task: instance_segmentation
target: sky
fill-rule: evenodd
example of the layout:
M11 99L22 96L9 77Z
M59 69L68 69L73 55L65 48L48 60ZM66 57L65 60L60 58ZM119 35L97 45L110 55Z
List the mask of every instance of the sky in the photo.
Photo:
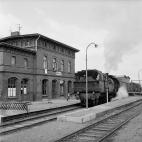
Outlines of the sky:
M23 0L0 0L0 38L2 37L9 36L11 31L15 31L18 30L18 23L22 26L21 30L21 34L25 34L38 33L42 34L48 37L64 43L80 50L80 52L76 53L75 70L77 71L85 69L85 56L86 48L90 43L94 42L99 46L95 49L93 45L89 46L87 51L88 59L88 69L97 69L103 72L107 72L114 75L125 75L129 76L133 80L138 80L138 71L140 74L141 79L142 77L142 14L142 0Z

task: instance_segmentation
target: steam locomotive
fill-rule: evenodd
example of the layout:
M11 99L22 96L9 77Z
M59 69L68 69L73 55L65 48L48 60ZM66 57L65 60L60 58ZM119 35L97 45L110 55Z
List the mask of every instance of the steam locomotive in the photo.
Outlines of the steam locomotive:
M120 87L120 86L124 85L127 89L128 93L129 91L133 93L136 92L141 92L141 87L139 84L133 83L129 83L130 78L126 76L125 77L127 81L125 82L123 82L119 77L119 79L116 77L107 73L106 74L101 72L102 71L94 70L88 70L87 72L88 74L88 106L93 106L105 103L107 100L107 91L108 93L108 100L109 102L112 98L116 97L117 92ZM86 102L86 72L87 71L83 70L81 71L80 71L75 74L75 79L76 77L74 84L74 93L78 96L80 100L82 105L85 106Z

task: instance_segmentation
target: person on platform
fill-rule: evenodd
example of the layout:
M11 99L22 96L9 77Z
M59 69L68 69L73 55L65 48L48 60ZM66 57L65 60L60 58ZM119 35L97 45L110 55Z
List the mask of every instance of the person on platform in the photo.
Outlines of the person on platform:
M70 98L70 93L68 91L67 98L67 102Z

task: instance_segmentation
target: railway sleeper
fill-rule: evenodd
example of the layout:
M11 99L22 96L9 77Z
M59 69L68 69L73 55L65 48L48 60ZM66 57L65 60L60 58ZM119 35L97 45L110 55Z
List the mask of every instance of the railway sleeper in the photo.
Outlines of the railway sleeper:
M76 141L77 142L78 142L78 140L82 142L84 141L85 142L91 141L94 142L92 141L99 139L97 137L93 137L85 136L79 136Z
M111 120L113 119L105 121L110 124L114 124L119 123L123 121L123 119L119 119L115 120L117 119Z
M92 130L88 130L90 131L86 131L83 135L90 135L91 137L91 135L95 137L99 137L106 133L105 131L98 131L94 130L96 131Z
M75 141L70 141L73 142L94 142L94 140L90 140L86 139L88 140L84 139L75 139Z
M111 125L104 125L98 126L95 128L102 129L107 129L111 130L112 129L116 126L116 124L114 125L109 126Z
M100 128L96 127L91 130L98 131L107 131L111 129L106 128Z
M91 133L82 133L84 134L80 134L79 137L81 136L82 137L90 137L97 138L97 137L94 132L93 134Z

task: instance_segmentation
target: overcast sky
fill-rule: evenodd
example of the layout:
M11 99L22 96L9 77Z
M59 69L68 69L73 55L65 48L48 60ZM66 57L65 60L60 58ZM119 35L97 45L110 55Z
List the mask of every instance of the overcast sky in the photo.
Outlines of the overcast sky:
M138 70L142 69L142 1L138 0L71 0L6 0L0 0L0 37L4 37L10 35L10 30L14 31L18 29L17 24L21 24L22 28L21 30L21 34L39 33L74 47L80 50L80 52L76 54L76 71L80 70L85 69L85 53L86 47L89 43L94 42L98 44L98 48L94 48L91 45L88 50L88 69L97 69L103 72L108 72L115 75L126 75L130 76L132 80L137 79ZM142 77L142 70L141 72L141 79Z

